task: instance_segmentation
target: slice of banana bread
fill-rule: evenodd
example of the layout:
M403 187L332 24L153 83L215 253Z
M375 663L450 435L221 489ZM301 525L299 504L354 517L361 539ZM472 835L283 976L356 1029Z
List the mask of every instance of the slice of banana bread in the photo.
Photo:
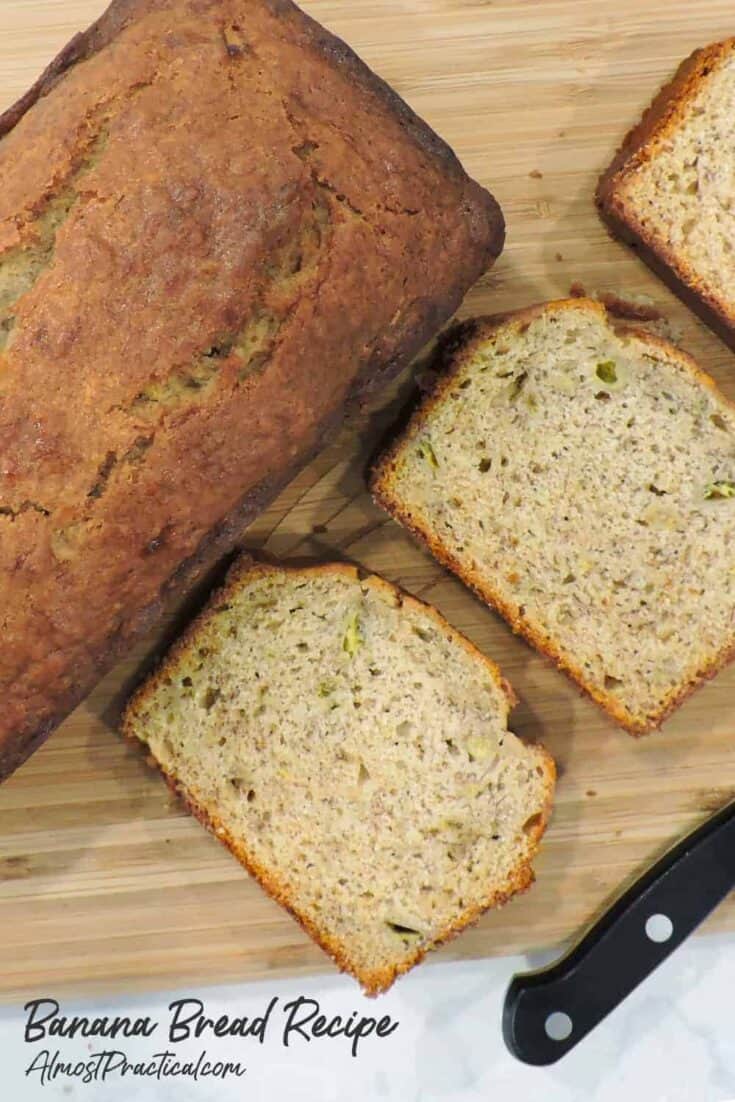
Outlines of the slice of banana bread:
M509 316L471 322L448 337L441 353L446 370L436 389L374 471L373 488L377 501L422 539L433 553L506 617L516 631L549 655L629 731L638 735L655 728L690 691L733 656L735 640L735 410L689 356L666 341L628 326L614 325L601 304L586 298L535 306Z
M555 777L554 763L542 748L525 745L507 730L507 716L515 698L496 667L433 610L376 577L361 578L355 568L343 565L288 569L242 562L209 607L129 704L124 721L125 735L145 743L166 777L192 810L343 968L353 974L370 994L382 991L437 944L533 881L530 863L549 817Z
M639 248L641 256L729 343L735 346L735 248L732 241L735 224L735 143L732 123L735 100L735 37L697 51L681 65L673 80L661 90L639 124L627 135L622 147L599 183L597 198L602 214L614 231Z

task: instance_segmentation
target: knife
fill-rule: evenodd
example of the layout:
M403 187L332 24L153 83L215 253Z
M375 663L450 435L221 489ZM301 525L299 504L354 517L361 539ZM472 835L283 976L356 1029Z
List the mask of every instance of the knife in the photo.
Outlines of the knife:
M568 953L547 968L514 976L507 992L503 1012L503 1034L507 1047L520 1061L537 1066L551 1065L569 1052L689 936L729 892L735 883L735 802L731 802L678 843L626 890Z

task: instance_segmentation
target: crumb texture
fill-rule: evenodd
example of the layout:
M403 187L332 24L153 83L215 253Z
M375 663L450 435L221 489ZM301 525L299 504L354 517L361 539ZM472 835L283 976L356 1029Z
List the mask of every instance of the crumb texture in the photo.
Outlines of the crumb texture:
M145 742L164 771L182 785L190 802L204 811L272 891L370 992L384 988L438 941L530 881L530 859L548 815L554 768L544 751L524 745L507 730L509 698L498 671L434 613L375 578L361 581L351 568L290 571L258 568L236 581L129 709L125 729Z
M2 610L0 777L21 760L26 742L76 703L157 606L169 580L248 499L250 515L318 448L327 427L336 425L346 404L403 364L449 315L502 245L502 216L491 197L467 178L449 150L338 43L291 4L269 0L117 0L75 62L0 139L0 594Z
M735 533L735 412L709 380L676 347L642 332L612 326L600 304L578 299L526 311L498 324L485 323L455 352L454 367L440 393L414 419L406 437L377 473L376 488L380 501L423 536L535 643L553 654L631 730L646 730L660 719L672 701L720 660L735 644L735 573L732 550Z

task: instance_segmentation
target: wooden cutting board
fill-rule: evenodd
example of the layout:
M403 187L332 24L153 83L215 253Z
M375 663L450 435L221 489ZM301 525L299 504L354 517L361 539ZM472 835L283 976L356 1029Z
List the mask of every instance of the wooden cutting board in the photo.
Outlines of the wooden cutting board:
M623 247L610 241L595 214L592 197L596 176L658 86L693 48L733 33L731 0L527 0L309 0L307 10L349 41L456 149L472 174L491 187L505 210L509 228L506 254L467 298L463 314L502 310L565 294L574 280L589 289L649 294L682 331L682 341L735 398L735 358ZM170 799L162 783L114 733L115 718L123 692L152 648L151 639L105 682L36 756L0 790L0 995L6 1000L73 989L157 986L312 972L331 966L292 921L258 889L229 855ZM538 884L530 894L493 913L438 954L445 959L530 950L568 940L609 901L613 893L683 832L735 795L735 665L692 699L659 735L637 742L612 727L600 712L421 551L370 502L362 475L375 441L407 392L405 378L379 408L350 426L249 531L244 542L280 555L347 556L431 601L501 665L522 699L513 719L516 732L543 740L559 762L560 780L554 820L537 863ZM16 99L72 33L99 15L103 0L4 0L0 7L0 102ZM712 924L735 928L735 904L722 905Z

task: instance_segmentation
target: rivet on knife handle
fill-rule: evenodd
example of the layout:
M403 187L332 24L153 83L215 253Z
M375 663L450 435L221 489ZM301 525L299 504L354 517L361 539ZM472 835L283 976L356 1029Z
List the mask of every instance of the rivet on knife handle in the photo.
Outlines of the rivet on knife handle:
M503 1031L506 1044L514 1056L531 1065L550 1065L566 1054L615 1008L706 918L735 884L735 801L717 813L676 845L623 894L566 956L544 970L515 976L507 992L503 1014Z

